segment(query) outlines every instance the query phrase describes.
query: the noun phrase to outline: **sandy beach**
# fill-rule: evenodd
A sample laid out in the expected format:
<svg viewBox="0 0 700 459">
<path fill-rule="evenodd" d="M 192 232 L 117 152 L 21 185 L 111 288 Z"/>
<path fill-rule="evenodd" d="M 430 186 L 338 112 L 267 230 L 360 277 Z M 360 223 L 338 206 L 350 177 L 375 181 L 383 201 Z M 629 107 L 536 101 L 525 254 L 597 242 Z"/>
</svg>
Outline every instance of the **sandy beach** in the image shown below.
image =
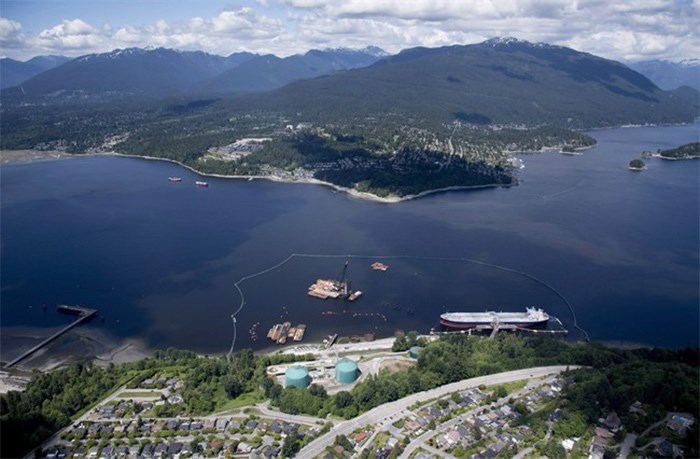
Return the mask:
<svg viewBox="0 0 700 459">
<path fill-rule="evenodd" d="M 0 165 L 11 164 L 20 164 L 41 161 L 46 161 L 68 159 L 80 156 L 67 153 L 65 151 L 49 150 L 45 151 L 39 150 L 0 150 Z"/>
<path fill-rule="evenodd" d="M 49 371 L 63 365 L 76 361 L 92 360 L 99 365 L 106 365 L 110 363 L 121 363 L 139 360 L 150 356 L 151 352 L 142 341 L 134 338 L 120 339 L 106 332 L 96 328 L 79 326 L 71 330 L 20 362 L 13 368 L 19 371 L 37 369 L 41 371 Z M 60 327 L 45 328 L 23 327 L 4 327 L 0 338 L 1 348 L 0 360 L 8 362 L 26 351 L 57 331 Z"/>
</svg>

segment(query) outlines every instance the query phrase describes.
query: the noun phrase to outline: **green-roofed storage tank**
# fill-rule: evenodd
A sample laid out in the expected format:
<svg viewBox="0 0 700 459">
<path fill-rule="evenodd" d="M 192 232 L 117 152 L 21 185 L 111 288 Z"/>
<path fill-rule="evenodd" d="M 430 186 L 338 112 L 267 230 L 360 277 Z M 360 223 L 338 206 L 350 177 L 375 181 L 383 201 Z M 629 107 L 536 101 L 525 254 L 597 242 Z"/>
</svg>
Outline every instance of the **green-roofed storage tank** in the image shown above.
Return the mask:
<svg viewBox="0 0 700 459">
<path fill-rule="evenodd" d="M 292 366 L 287 369 L 285 373 L 285 387 L 289 387 L 306 388 L 310 383 L 311 379 L 309 373 L 307 369 L 301 366 Z"/>
<path fill-rule="evenodd" d="M 343 384 L 349 384 L 353 383 L 357 379 L 359 375 L 359 371 L 356 362 L 347 358 L 345 358 L 339 361 L 338 361 L 335 367 L 336 373 L 336 379 L 338 383 Z"/>
<path fill-rule="evenodd" d="M 409 357 L 416 359 L 418 358 L 419 354 L 423 351 L 423 347 L 418 346 L 414 346 L 409 349 Z"/>
</svg>

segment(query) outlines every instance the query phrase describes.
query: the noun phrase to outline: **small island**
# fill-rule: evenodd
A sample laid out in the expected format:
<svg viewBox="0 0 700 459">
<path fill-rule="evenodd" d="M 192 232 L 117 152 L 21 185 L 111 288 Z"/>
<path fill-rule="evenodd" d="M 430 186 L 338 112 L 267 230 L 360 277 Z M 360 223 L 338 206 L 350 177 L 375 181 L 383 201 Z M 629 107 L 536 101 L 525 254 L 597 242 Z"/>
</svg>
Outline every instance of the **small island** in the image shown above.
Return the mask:
<svg viewBox="0 0 700 459">
<path fill-rule="evenodd" d="M 664 150 L 659 150 L 653 156 L 658 158 L 670 160 L 693 159 L 700 159 L 700 142 L 695 142 L 683 145 L 676 148 Z"/>
<path fill-rule="evenodd" d="M 646 164 L 640 159 L 634 159 L 629 162 L 628 168 L 631 170 L 636 171 L 642 171 L 646 169 Z"/>
</svg>

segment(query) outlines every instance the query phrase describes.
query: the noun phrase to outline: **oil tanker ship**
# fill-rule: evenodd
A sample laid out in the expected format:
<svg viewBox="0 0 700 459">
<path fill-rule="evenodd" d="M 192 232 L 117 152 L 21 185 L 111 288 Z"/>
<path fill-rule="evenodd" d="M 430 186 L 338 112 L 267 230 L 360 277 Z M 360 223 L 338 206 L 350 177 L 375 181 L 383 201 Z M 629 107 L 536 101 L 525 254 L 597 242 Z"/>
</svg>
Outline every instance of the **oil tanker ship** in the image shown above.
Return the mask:
<svg viewBox="0 0 700 459">
<path fill-rule="evenodd" d="M 549 320 L 549 315 L 541 309 L 532 307 L 533 308 L 526 308 L 526 312 L 496 312 L 492 311 L 480 312 L 458 312 L 441 314 L 440 319 L 440 324 L 448 328 L 459 329 L 466 329 L 475 328 L 482 325 L 490 325 L 496 323 L 503 325 L 512 325 L 521 328 L 529 328 L 544 324 Z"/>
</svg>

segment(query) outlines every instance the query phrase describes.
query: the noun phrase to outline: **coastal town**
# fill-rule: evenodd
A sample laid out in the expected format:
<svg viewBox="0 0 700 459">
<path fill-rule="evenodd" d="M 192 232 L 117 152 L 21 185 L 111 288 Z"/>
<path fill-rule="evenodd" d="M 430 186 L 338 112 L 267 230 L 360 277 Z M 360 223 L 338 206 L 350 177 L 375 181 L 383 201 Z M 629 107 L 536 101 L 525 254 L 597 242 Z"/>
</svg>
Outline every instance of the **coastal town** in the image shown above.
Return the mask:
<svg viewBox="0 0 700 459">
<path fill-rule="evenodd" d="M 270 406 L 269 401 L 253 402 L 205 416 L 190 416 L 183 399 L 184 381 L 171 371 L 162 371 L 129 387 L 123 386 L 76 419 L 33 453 L 38 457 L 59 458 L 75 457 L 100 458 L 143 457 L 189 458 L 226 457 L 274 458 L 295 456 L 289 444 L 295 443 L 301 447 L 295 457 L 332 459 L 351 458 L 450 458 L 539 457 L 543 454 L 549 457 L 625 458 L 640 454 L 651 457 L 683 457 L 683 452 L 674 442 L 683 437 L 697 421 L 693 414 L 669 412 L 639 433 L 623 425 L 617 413 L 610 411 L 594 425 L 586 426 L 584 435 L 569 435 L 578 419 L 569 412 L 561 397 L 565 387 L 576 383 L 571 373 L 577 366 L 554 366 L 524 369 L 464 380 L 383 404 L 351 420 L 284 413 Z M 421 351 L 413 347 L 409 352 L 390 352 L 383 342 L 348 344 L 336 349 L 347 356 L 337 363 L 333 382 L 339 389 L 350 390 L 359 380 L 360 367 L 365 377 L 380 367 L 369 362 L 375 359 L 402 359 L 414 363 Z M 268 368 L 268 374 L 288 387 L 310 388 L 309 383 L 321 383 L 318 373 L 312 378 L 294 363 L 280 368 Z M 649 407 L 637 401 L 629 409 L 643 426 L 650 417 Z M 285 352 L 311 352 L 326 360 L 331 355 L 320 346 L 300 345 Z M 364 361 L 350 377 L 341 362 Z"/>
</svg>

